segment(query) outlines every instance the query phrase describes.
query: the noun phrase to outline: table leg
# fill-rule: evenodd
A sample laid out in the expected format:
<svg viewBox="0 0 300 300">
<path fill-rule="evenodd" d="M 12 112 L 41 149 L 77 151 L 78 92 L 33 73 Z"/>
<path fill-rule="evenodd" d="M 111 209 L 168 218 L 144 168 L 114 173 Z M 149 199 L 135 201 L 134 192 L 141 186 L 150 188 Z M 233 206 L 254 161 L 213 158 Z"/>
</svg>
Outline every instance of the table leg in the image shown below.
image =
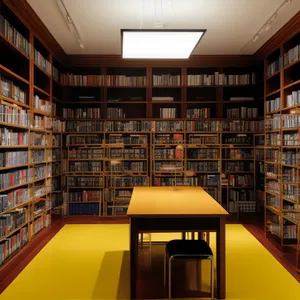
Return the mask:
<svg viewBox="0 0 300 300">
<path fill-rule="evenodd" d="M 225 251 L 225 221 L 221 218 L 219 222 L 219 227 L 217 231 L 217 284 L 217 299 L 226 299 L 226 271 L 225 266 L 226 268 Z"/>
<path fill-rule="evenodd" d="M 132 218 L 130 218 L 130 299 L 136 299 L 136 295 L 137 277 L 137 268 L 138 242 L 138 235 L 137 231 L 136 220 Z"/>
</svg>

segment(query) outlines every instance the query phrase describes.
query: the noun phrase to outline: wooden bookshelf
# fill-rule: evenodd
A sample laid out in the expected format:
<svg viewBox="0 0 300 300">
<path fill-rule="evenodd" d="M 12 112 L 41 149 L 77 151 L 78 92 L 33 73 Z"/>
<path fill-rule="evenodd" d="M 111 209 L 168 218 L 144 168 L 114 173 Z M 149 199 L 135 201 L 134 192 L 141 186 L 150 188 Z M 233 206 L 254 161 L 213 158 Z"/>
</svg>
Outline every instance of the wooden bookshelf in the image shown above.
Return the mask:
<svg viewBox="0 0 300 300">
<path fill-rule="evenodd" d="M 0 129 L 5 128 L 12 133 L 27 135 L 22 145 L 8 143 L 0 146 L 0 152 L 28 151 L 28 163 L 0 169 L 0 173 L 24 170 L 28 172 L 27 180 L 16 182 L 0 190 L 0 195 L 24 189 L 28 189 L 28 195 L 23 202 L 16 203 L 0 214 L 11 211 L 18 207 L 26 208 L 24 221 L 5 237 L 15 239 L 18 233 L 21 237 L 20 249 L 42 229 L 50 224 L 50 207 L 62 209 L 64 214 L 84 214 L 104 216 L 124 214 L 134 185 L 179 184 L 200 184 L 233 215 L 257 215 L 261 207 L 262 197 L 278 195 L 274 189 L 264 190 L 264 185 L 270 181 L 279 181 L 280 208 L 265 204 L 265 210 L 281 217 L 279 222 L 271 220 L 266 221 L 266 231 L 276 236 L 285 244 L 283 237 L 283 220 L 295 225 L 291 216 L 284 214 L 283 203 L 295 204 L 284 191 L 283 175 L 290 169 L 300 171 L 293 163 L 281 163 L 282 156 L 289 151 L 299 154 L 300 147 L 284 143 L 284 137 L 290 138 L 289 134 L 299 133 L 299 129 L 278 128 L 266 130 L 260 118 L 271 119 L 278 113 L 280 121 L 294 109 L 299 108 L 299 103 L 286 103 L 286 96 L 299 88 L 299 59 L 272 70 L 266 70 L 269 64 L 298 44 L 299 37 L 281 38 L 284 42 L 265 59 L 263 69 L 258 62 L 277 42 L 258 51 L 257 56 L 197 56 L 185 61 L 145 61 L 123 60 L 118 56 L 67 56 L 35 14 L 25 0 L 2 0 L 0 12 L 8 21 L 27 41 L 25 49 L 8 39 L 6 33 L 0 33 L 0 69 L 1 79 L 9 80 L 24 93 L 25 98 L 4 94 L 0 83 L 0 104 L 27 114 L 28 120 L 24 123 L 0 121 Z M 171 153 L 176 153 L 177 143 L 168 142 L 163 146 L 156 143 L 158 135 L 174 135 L 182 135 L 180 158 L 166 158 Z M 92 119 L 64 116 L 63 109 L 99 109 L 101 113 Z M 110 137 L 114 135 L 126 140 L 130 135 L 147 136 L 147 144 L 136 144 L 112 145 Z M 70 158 L 70 153 L 81 149 L 92 151 L 99 149 L 103 151 L 101 158 Z M 92 194 L 90 201 L 70 201 L 70 193 L 77 191 L 82 194 L 87 189 L 97 193 L 95 202 Z M 68 143 L 69 137 L 78 136 L 86 138 L 91 135 L 101 137 L 100 143 Z M 176 176 L 170 168 L 156 168 L 157 161 L 170 166 L 180 162 L 180 171 Z M 193 137 L 208 139 L 213 135 L 219 142 L 211 144 L 190 142 Z M 156 127 L 157 122 L 178 122 L 183 124 L 176 132 L 172 126 Z M 150 127 L 128 130 L 129 122 L 148 122 Z M 120 153 L 118 166 L 111 170 L 112 149 Z M 127 153 L 145 150 L 146 158 L 127 158 Z M 78 178 L 95 178 L 97 184 L 86 187 Z M 93 170 L 93 165 L 74 171 L 90 162 L 102 163 L 100 172 Z M 32 170 L 45 167 L 45 176 L 32 177 Z M 278 161 L 269 163 L 270 150 L 279 151 Z M 280 98 L 278 107 L 266 109 L 270 101 Z M 241 140 L 236 143 L 230 138 L 247 137 L 246 143 Z M 42 100 L 41 105 L 49 104 L 50 110 L 41 108 L 38 100 Z M 278 173 L 267 173 L 268 169 L 278 168 Z M 242 106 L 246 109 L 242 114 L 235 115 Z M 208 127 L 214 122 L 219 122 L 218 128 Z M 258 108 L 257 118 L 252 115 L 252 110 Z M 34 140 L 44 140 L 46 144 L 42 146 Z M 273 145 L 278 136 L 281 144 Z M 128 123 L 121 131 L 119 126 Z M 35 155 L 41 159 L 34 162 Z M 279 231 L 274 230 L 278 222 Z M 89 127 L 88 122 L 92 122 L 93 126 Z M 299 178 L 296 186 L 299 190 Z"/>
<path fill-rule="evenodd" d="M 299 202 L 300 200 L 300 181 L 299 172 L 300 154 L 299 150 L 300 120 L 300 115 L 297 109 L 300 102 L 300 98 L 297 92 L 300 88 L 299 75 L 300 66 L 299 62 L 300 50 L 300 36 L 299 33 L 283 43 L 268 56 L 265 60 L 265 117 L 266 121 L 265 132 L 265 224 L 266 234 L 277 239 L 282 246 L 289 246 L 296 247 L 297 243 L 299 253 L 299 226 L 298 217 L 300 210 Z M 299 271 L 299 260 L 297 257 L 297 268 Z"/>
<path fill-rule="evenodd" d="M 56 142 L 62 139 L 62 133 L 56 138 L 57 133 L 51 133 L 57 128 L 53 126 L 53 118 L 56 114 L 52 115 L 53 95 L 57 96 L 56 89 L 52 88 L 53 83 L 52 74 L 53 55 L 42 41 L 1 1 L 0 10 L 0 22 L 5 22 L 6 32 L 0 32 L 0 46 L 1 50 L 0 67 L 0 101 L 1 109 L 0 132 L 1 139 L 0 154 L 2 158 L 0 170 L 1 182 L 0 196 L 1 206 L 0 216 L 2 216 L 4 223 L 7 216 L 14 216 L 13 221 L 0 235 L 0 252 L 3 253 L 4 246 L 10 250 L 1 256 L 0 266 L 4 263 L 35 237 L 41 230 L 51 224 L 52 177 L 62 176 L 62 171 L 56 173 L 58 161 L 52 151 L 62 151 L 62 142 Z"/>
</svg>

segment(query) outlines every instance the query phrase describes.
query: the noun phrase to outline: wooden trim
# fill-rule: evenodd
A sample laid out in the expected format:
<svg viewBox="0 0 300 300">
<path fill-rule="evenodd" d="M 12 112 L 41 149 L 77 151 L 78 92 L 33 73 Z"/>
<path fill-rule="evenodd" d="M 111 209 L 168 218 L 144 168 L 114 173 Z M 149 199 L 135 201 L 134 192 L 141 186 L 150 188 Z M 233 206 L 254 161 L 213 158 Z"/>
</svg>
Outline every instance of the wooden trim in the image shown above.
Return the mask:
<svg viewBox="0 0 300 300">
<path fill-rule="evenodd" d="M 300 11 L 293 17 L 280 29 L 263 45 L 255 52 L 254 56 L 258 59 L 262 59 L 266 57 L 276 50 L 280 48 L 280 46 L 290 39 L 295 35 L 300 32 Z"/>
<path fill-rule="evenodd" d="M 251 66 L 256 63 L 256 58 L 251 55 L 193 55 L 190 59 L 186 60 L 144 60 L 122 59 L 121 55 L 67 55 L 67 64 L 71 67 L 140 67 L 172 67 L 176 66 L 177 68 L 188 67 L 231 67 L 235 66 L 240 67 L 244 67 Z"/>
</svg>

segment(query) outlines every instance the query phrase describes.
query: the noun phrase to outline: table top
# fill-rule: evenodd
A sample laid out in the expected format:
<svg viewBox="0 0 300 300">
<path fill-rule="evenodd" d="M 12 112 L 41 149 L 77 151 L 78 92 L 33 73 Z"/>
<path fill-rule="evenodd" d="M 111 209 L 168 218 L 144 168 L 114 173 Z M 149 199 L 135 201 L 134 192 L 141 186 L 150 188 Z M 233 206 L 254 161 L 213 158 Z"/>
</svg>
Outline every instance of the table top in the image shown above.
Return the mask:
<svg viewBox="0 0 300 300">
<path fill-rule="evenodd" d="M 203 189 L 200 187 L 189 187 L 180 186 L 176 187 L 134 187 L 131 199 L 127 213 L 128 217 L 162 217 L 164 216 L 173 217 L 225 217 L 229 214 L 222 206 Z"/>
</svg>

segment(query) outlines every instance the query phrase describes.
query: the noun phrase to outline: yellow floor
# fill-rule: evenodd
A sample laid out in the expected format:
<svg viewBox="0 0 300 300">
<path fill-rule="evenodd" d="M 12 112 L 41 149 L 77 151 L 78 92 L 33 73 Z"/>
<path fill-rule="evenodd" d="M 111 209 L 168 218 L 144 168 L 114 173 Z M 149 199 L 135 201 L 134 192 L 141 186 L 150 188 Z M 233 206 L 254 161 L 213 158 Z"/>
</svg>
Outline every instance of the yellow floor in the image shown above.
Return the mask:
<svg viewBox="0 0 300 300">
<path fill-rule="evenodd" d="M 129 270 L 128 261 L 122 263 L 124 251 L 129 249 L 129 239 L 128 225 L 66 225 L 47 245 L 0 296 L 1 300 L 63 300 L 118 299 L 129 299 Z M 227 300 L 300 300 L 300 285 L 272 256 L 242 225 L 227 225 Z"/>
</svg>

